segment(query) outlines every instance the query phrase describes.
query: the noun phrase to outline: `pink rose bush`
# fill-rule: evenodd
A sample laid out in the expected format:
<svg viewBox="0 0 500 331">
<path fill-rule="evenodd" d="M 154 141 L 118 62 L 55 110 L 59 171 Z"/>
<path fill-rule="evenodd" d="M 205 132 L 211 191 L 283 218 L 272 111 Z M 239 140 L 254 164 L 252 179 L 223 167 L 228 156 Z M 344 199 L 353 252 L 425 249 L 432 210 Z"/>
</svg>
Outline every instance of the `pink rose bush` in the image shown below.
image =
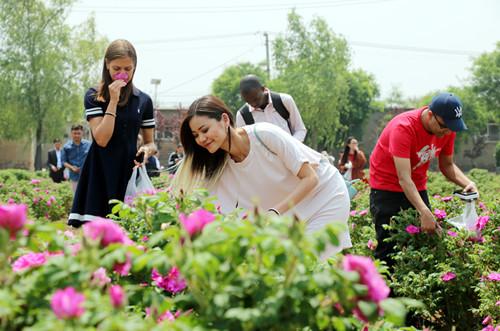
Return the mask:
<svg viewBox="0 0 500 331">
<path fill-rule="evenodd" d="M 205 226 L 215 220 L 215 215 L 208 211 L 203 209 L 200 209 L 193 212 L 186 217 L 182 212 L 179 216 L 180 222 L 191 237 L 192 238 L 197 234 L 201 232 Z"/>
<path fill-rule="evenodd" d="M 377 303 L 388 297 L 390 290 L 383 279 L 378 272 L 373 262 L 369 257 L 350 255 L 346 255 L 343 260 L 342 266 L 345 271 L 354 271 L 358 273 L 360 277 L 360 282 L 368 288 L 367 298 Z"/>
<path fill-rule="evenodd" d="M 418 227 L 414 225 L 408 225 L 405 230 L 408 233 L 412 235 L 417 234 L 421 232 L 421 229 Z"/>
<path fill-rule="evenodd" d="M 119 285 L 111 285 L 109 289 L 110 300 L 114 308 L 119 308 L 123 306 L 125 302 L 126 298 L 126 295 L 124 289 Z"/>
<path fill-rule="evenodd" d="M 124 229 L 114 222 L 113 221 L 101 218 L 88 222 L 83 225 L 83 232 L 86 237 L 91 240 L 98 241 L 102 247 L 106 247 L 111 244 L 116 243 L 124 244 L 125 245 L 129 245 L 133 243 L 128 237 Z"/>
<path fill-rule="evenodd" d="M 56 316 L 60 319 L 70 319 L 79 317 L 83 314 L 85 310 L 83 306 L 85 301 L 84 295 L 78 292 L 72 287 L 68 287 L 66 288 L 57 290 L 51 299 L 51 306 L 52 310 Z"/>
<path fill-rule="evenodd" d="M 488 280 L 491 281 L 500 282 L 500 273 L 494 272 L 495 273 L 490 273 L 487 277 Z"/>
<path fill-rule="evenodd" d="M 170 270 L 168 275 L 166 276 L 161 275 L 156 269 L 153 269 L 151 277 L 155 285 L 173 294 L 178 293 L 182 291 L 186 288 L 186 283 L 184 279 L 180 275 L 179 271 L 177 267 L 172 267 Z"/>
<path fill-rule="evenodd" d="M 99 287 L 102 287 L 107 284 L 111 282 L 111 279 L 107 276 L 106 271 L 107 270 L 102 267 L 101 267 L 94 271 L 91 278 L 91 284 L 95 285 Z"/>
<path fill-rule="evenodd" d="M 27 219 L 27 206 L 23 204 L 8 204 L 6 205 L 0 205 L 0 228 L 3 228 L 9 232 L 11 239 L 15 239 L 16 233 L 23 229 L 26 223 Z"/>
<path fill-rule="evenodd" d="M 445 282 L 447 282 L 451 280 L 456 278 L 456 274 L 452 272 L 447 272 L 441 276 L 441 280 Z"/>
<path fill-rule="evenodd" d="M 447 214 L 445 210 L 441 210 L 436 208 L 434 211 L 434 216 L 435 214 L 436 218 L 442 220 L 446 218 Z"/>
<path fill-rule="evenodd" d="M 28 269 L 37 267 L 42 265 L 46 263 L 47 259 L 47 253 L 29 253 L 20 257 L 12 264 L 12 268 L 14 272 L 19 272 Z"/>
</svg>

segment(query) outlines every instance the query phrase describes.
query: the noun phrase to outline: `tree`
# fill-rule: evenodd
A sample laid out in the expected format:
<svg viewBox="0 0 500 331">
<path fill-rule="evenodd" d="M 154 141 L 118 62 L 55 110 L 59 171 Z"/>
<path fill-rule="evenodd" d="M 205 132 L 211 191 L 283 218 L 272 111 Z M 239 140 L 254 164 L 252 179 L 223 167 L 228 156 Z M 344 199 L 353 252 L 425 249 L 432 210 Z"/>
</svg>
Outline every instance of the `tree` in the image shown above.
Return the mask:
<svg viewBox="0 0 500 331">
<path fill-rule="evenodd" d="M 36 146 L 35 169 L 41 169 L 41 144 L 51 138 L 64 132 L 66 123 L 81 117 L 83 91 L 92 83 L 97 83 L 97 67 L 101 64 L 98 60 L 102 55 L 106 40 L 97 36 L 93 17 L 78 28 L 72 28 L 65 23 L 68 12 L 74 0 L 53 0 L 49 1 L 37 0 L 18 1 L 14 0 L 3 0 L 0 4 L 0 70 L 2 74 L 0 78 L 2 110 L 0 120 L 10 129 L 0 135 L 9 138 L 33 137 Z"/>
<path fill-rule="evenodd" d="M 278 76 L 270 85 L 277 90 L 284 91 L 292 95 L 296 102 L 308 130 L 307 143 L 313 148 L 331 150 L 342 144 L 342 140 L 353 127 L 360 126 L 363 119 L 376 109 L 372 104 L 373 98 L 378 95 L 378 89 L 372 76 L 360 70 L 353 72 L 349 71 L 350 55 L 347 43 L 345 39 L 335 34 L 328 26 L 325 20 L 316 17 L 311 23 L 309 29 L 303 24 L 299 15 L 292 11 L 288 16 L 288 29 L 286 33 L 277 37 L 274 42 L 274 58 Z"/>
<path fill-rule="evenodd" d="M 474 62 L 472 68 L 472 88 L 480 100 L 485 106 L 489 115 L 488 119 L 493 122 L 498 122 L 500 117 L 500 42 L 498 42 L 494 51 L 480 55 Z"/>
<path fill-rule="evenodd" d="M 231 66 L 225 69 L 221 75 L 212 82 L 212 94 L 222 99 L 226 104 L 234 113 L 242 106 L 244 102 L 241 98 L 239 90 L 239 83 L 241 79 L 248 74 L 252 74 L 256 75 L 264 81 L 267 75 L 262 65 L 256 65 L 248 62 L 246 63 L 242 63 Z"/>
</svg>

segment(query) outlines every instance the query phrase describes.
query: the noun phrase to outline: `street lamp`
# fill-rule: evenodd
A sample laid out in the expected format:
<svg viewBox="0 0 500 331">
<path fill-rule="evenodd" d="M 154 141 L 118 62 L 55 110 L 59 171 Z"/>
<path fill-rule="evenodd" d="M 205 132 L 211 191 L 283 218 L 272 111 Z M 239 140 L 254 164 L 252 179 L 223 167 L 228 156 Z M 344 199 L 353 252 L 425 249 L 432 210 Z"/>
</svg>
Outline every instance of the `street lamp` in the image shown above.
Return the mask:
<svg viewBox="0 0 500 331">
<path fill-rule="evenodd" d="M 155 107 L 157 110 L 159 106 L 158 104 L 157 95 L 157 91 L 158 87 L 161 82 L 161 79 L 151 79 L 151 85 L 152 83 L 155 87 L 154 100 Z"/>
</svg>

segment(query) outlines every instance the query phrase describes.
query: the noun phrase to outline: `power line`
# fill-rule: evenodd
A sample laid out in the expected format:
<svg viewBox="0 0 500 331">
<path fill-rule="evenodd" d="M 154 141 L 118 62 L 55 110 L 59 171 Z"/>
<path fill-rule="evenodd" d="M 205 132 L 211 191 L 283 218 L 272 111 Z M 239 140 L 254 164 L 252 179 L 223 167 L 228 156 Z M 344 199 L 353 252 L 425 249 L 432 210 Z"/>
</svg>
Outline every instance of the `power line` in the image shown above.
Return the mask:
<svg viewBox="0 0 500 331">
<path fill-rule="evenodd" d="M 178 14 L 210 14 L 248 12 L 278 11 L 294 9 L 307 9 L 326 8 L 357 5 L 374 4 L 398 0 L 344 0 L 340 1 L 317 4 L 312 3 L 304 4 L 286 4 L 279 7 L 277 6 L 263 5 L 251 7 L 222 7 L 218 8 L 210 7 L 206 7 L 205 9 L 198 7 L 196 9 L 190 8 L 170 7 L 172 8 L 162 7 L 151 8 L 137 7 L 123 7 L 119 8 L 113 7 L 76 7 L 71 11 L 76 12 L 85 13 L 91 11 L 97 11 L 101 14 Z"/>
<path fill-rule="evenodd" d="M 259 46 L 252 46 L 252 47 L 248 49 L 244 52 L 228 60 L 221 64 L 214 67 L 207 71 L 193 77 L 185 81 L 163 91 L 159 92 L 159 95 L 165 94 L 180 87 L 185 85 L 206 75 L 218 69 L 239 58 L 247 53 L 254 50 L 254 49 Z"/>
<path fill-rule="evenodd" d="M 261 32 L 246 32 L 244 33 L 230 34 L 220 35 L 198 36 L 187 37 L 183 37 L 164 39 L 151 40 L 135 41 L 134 44 L 155 44 L 159 43 L 178 42 L 186 42 L 203 40 L 224 39 L 229 38 L 233 38 L 245 36 L 255 36 Z"/>
<path fill-rule="evenodd" d="M 360 41 L 349 41 L 349 44 L 356 46 L 373 48 L 382 49 L 396 50 L 405 51 L 425 53 L 439 54 L 454 55 L 460 55 L 473 56 L 481 54 L 480 52 L 465 50 L 455 50 L 445 49 L 429 48 L 409 46 L 388 44 L 377 43 Z"/>
</svg>

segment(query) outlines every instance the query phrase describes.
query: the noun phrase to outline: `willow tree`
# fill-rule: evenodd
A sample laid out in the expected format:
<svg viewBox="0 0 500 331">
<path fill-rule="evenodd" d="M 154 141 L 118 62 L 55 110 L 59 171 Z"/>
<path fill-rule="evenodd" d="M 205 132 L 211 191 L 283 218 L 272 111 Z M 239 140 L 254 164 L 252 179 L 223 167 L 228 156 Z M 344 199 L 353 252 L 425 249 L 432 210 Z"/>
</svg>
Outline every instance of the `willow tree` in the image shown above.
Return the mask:
<svg viewBox="0 0 500 331">
<path fill-rule="evenodd" d="M 49 1 L 37 0 L 1 0 L 0 5 L 0 77 L 0 122 L 9 129 L 1 132 L 1 136 L 12 139 L 26 137 L 34 139 L 36 144 L 35 169 L 41 169 L 41 144 L 63 133 L 68 122 L 82 118 L 82 97 L 84 88 L 97 80 L 97 69 L 101 64 L 100 60 L 106 40 L 97 36 L 94 19 L 90 18 L 78 27 L 71 27 L 65 22 L 74 0 L 53 0 Z"/>
</svg>

